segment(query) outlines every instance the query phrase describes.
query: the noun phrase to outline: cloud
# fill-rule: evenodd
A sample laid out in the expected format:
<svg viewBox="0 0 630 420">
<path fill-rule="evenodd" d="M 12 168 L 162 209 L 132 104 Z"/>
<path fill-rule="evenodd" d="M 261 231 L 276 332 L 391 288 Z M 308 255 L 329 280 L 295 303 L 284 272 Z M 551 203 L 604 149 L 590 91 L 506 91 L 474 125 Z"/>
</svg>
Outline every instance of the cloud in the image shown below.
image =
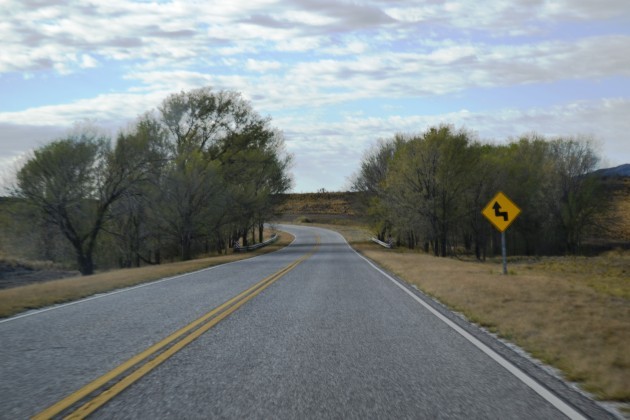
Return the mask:
<svg viewBox="0 0 630 420">
<path fill-rule="evenodd" d="M 348 179 L 359 167 L 362 153 L 379 139 L 392 138 L 396 133 L 417 134 L 432 126 L 448 123 L 474 132 L 482 142 L 503 143 L 522 135 L 534 132 L 549 137 L 591 136 L 601 146 L 602 166 L 614 166 L 630 162 L 630 151 L 628 145 L 626 116 L 630 114 L 630 98 L 610 98 L 601 100 L 573 102 L 555 106 L 522 109 L 510 108 L 493 111 L 471 112 L 465 109 L 434 115 L 389 116 L 380 118 L 372 117 L 349 116 L 333 123 L 313 121 L 305 118 L 287 119 L 280 121 L 285 129 L 289 151 L 295 153 L 297 162 L 295 170 L 300 188 L 311 191 L 328 186 L 332 189 L 339 189 L 346 185 Z M 352 138 L 348 140 L 348 133 L 352 133 Z"/>
<path fill-rule="evenodd" d="M 95 64 L 95 55 L 107 60 L 130 61 L 154 68 L 174 67 L 179 69 L 192 63 L 196 57 L 216 58 L 226 54 L 240 54 L 261 49 L 282 52 L 307 52 L 317 50 L 321 53 L 358 55 L 366 52 L 368 43 L 361 39 L 367 37 L 379 49 L 391 50 L 391 44 L 399 35 L 413 44 L 413 40 L 443 39 L 455 35 L 449 28 L 456 28 L 488 34 L 492 37 L 533 26 L 536 33 L 541 25 L 551 27 L 554 23 L 584 19 L 588 17 L 627 19 L 630 13 L 623 0 L 606 0 L 605 6 L 586 1 L 559 2 L 504 1 L 472 2 L 427 2 L 419 6 L 415 3 L 375 1 L 351 2 L 302 0 L 298 1 L 213 2 L 192 3 L 177 0 L 157 3 L 131 2 L 120 0 L 89 4 L 58 2 L 26 2 L 11 0 L 4 2 L 5 18 L 0 25 L 0 36 L 3 40 L 3 49 L 0 53 L 0 72 L 56 71 L 61 74 L 68 74 Z M 433 59 L 444 59 L 446 51 L 435 51 Z M 507 42 L 506 48 L 519 47 Z M 620 47 L 628 48 L 626 40 Z M 83 57 L 91 57 L 87 63 Z"/>
<path fill-rule="evenodd" d="M 57 126 L 22 125 L 9 123 L 0 123 L 0 143 L 2 152 L 0 155 L 0 196 L 8 193 L 7 189 L 15 184 L 15 175 L 24 162 L 28 155 L 35 149 L 62 135 L 64 129 Z"/>
<path fill-rule="evenodd" d="M 605 139 L 607 150 L 623 156 L 622 136 L 627 130 L 618 109 L 627 110 L 627 81 L 630 75 L 630 39 L 630 10 L 626 0 L 493 0 L 482 2 L 467 0 L 410 2 L 385 0 L 298 0 L 210 1 L 196 2 L 176 0 L 154 2 L 119 0 L 100 2 L 80 2 L 25 0 L 0 1 L 0 40 L 0 85 L 23 81 L 19 87 L 6 85 L 12 95 L 37 96 L 36 105 L 17 105 L 5 98 L 0 104 L 1 154 L 8 153 L 4 143 L 7 124 L 44 127 L 67 127 L 87 117 L 110 127 L 123 126 L 138 115 L 155 107 L 170 93 L 202 86 L 240 91 L 262 115 L 271 114 L 277 126 L 286 130 L 296 152 L 303 146 L 307 157 L 299 157 L 300 165 L 312 165 L 314 174 L 325 172 L 316 151 L 341 169 L 356 164 L 356 151 L 377 137 L 445 121 L 461 122 L 485 135 L 495 134 L 501 139 L 518 129 L 551 132 L 596 132 Z M 520 105 L 516 96 L 512 105 L 491 111 L 472 103 L 472 94 L 503 95 L 515 87 L 552 87 L 559 83 L 587 81 L 591 84 L 620 80 L 620 98 L 593 100 L 597 93 L 555 98 L 529 98 L 528 105 Z M 101 93 L 87 98 L 78 94 L 67 100 L 63 91 L 41 96 L 36 87 L 48 81 L 66 86 L 72 82 L 103 85 Z M 368 114 L 334 114 L 338 111 L 365 110 L 378 101 L 380 115 L 372 108 Z M 428 114 L 427 107 L 446 98 L 451 102 Z M 406 114 L 396 115 L 397 102 L 406 102 Z"/>
<path fill-rule="evenodd" d="M 278 62 L 279 61 L 262 60 L 248 59 L 245 66 L 248 70 L 258 72 L 265 73 L 271 70 L 276 70 L 282 68 L 282 63 Z"/>
<path fill-rule="evenodd" d="M 90 120 L 100 125 L 113 126 L 121 126 L 134 119 L 139 115 L 156 107 L 167 94 L 172 92 L 152 92 L 148 94 L 103 94 L 93 98 L 80 100 L 66 104 L 53 105 L 37 107 L 19 111 L 0 113 L 0 124 L 10 124 L 32 126 L 68 127 L 79 121 Z M 3 126 L 3 131 L 7 126 Z"/>
<path fill-rule="evenodd" d="M 625 0 L 607 0 L 595 2 L 588 0 L 542 0 L 538 1 L 524 0 L 503 1 L 499 0 L 480 2 L 463 0 L 444 2 L 426 2 L 419 6 L 415 3 L 398 3 L 391 6 L 386 2 L 382 3 L 383 10 L 389 15 L 402 22 L 431 25 L 431 27 L 446 28 L 456 28 L 466 32 L 484 32 L 493 37 L 508 36 L 538 35 L 552 30 L 554 26 L 566 22 L 590 22 L 594 20 L 617 19 L 627 20 L 630 16 L 630 11 Z"/>
</svg>

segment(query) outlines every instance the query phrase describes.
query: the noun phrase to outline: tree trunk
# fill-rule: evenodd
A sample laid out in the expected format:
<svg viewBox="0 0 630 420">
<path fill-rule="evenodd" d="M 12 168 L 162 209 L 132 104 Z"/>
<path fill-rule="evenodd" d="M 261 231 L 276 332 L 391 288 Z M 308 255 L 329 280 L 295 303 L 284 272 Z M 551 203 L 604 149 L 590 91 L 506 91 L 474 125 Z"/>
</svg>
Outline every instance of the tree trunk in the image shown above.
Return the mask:
<svg viewBox="0 0 630 420">
<path fill-rule="evenodd" d="M 248 245 L 248 239 L 247 237 L 248 231 L 247 227 L 246 229 L 244 229 L 242 234 L 243 242 L 243 247 L 249 246 Z"/>
<path fill-rule="evenodd" d="M 77 254 L 77 259 L 79 270 L 83 276 L 92 275 L 94 272 L 94 266 L 92 256 L 91 254 L 85 255 L 81 252 L 77 250 L 78 256 Z"/>
<path fill-rule="evenodd" d="M 187 261 L 192 259 L 192 254 L 191 250 L 192 246 L 192 239 L 190 234 L 187 233 L 183 235 L 181 242 L 181 255 L 182 261 Z"/>
</svg>

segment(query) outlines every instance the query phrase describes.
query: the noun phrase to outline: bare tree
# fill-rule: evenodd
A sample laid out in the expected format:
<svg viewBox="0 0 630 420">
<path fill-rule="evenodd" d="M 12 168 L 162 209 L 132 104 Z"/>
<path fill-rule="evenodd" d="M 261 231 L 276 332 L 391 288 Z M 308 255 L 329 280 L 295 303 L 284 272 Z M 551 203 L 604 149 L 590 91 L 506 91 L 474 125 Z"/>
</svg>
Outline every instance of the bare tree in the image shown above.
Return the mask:
<svg viewBox="0 0 630 420">
<path fill-rule="evenodd" d="M 136 144 L 120 139 L 115 149 L 111 149 L 111 141 L 105 136 L 98 134 L 94 129 L 84 128 L 78 132 L 37 149 L 17 174 L 17 187 L 14 192 L 15 196 L 26 199 L 29 204 L 37 208 L 46 222 L 56 226 L 70 243 L 75 251 L 78 268 L 83 275 L 88 275 L 94 272 L 93 256 L 99 234 L 103 229 L 110 214 L 111 206 L 135 183 L 144 176 L 146 162 L 138 158 Z"/>
<path fill-rule="evenodd" d="M 592 141 L 588 139 L 560 138 L 550 142 L 551 154 L 553 160 L 556 177 L 556 204 L 555 209 L 564 242 L 569 253 L 575 253 L 580 250 L 584 233 L 589 228 L 595 226 L 596 215 L 602 208 L 602 200 L 598 193 L 601 189 L 599 178 L 588 175 L 596 169 L 599 159 L 593 148 Z"/>
<path fill-rule="evenodd" d="M 474 170 L 477 158 L 476 154 L 468 153 L 471 142 L 469 134 L 463 130 L 455 131 L 452 127 L 445 125 L 428 129 L 420 136 L 411 137 L 397 152 L 392 163 L 387 185 L 390 201 L 397 204 L 404 216 L 414 224 L 426 228 L 422 234 L 431 245 L 436 255 L 444 256 L 448 255 L 448 245 L 459 221 L 466 212 L 462 205 L 462 199 L 470 185 L 470 172 Z M 413 238 L 414 242 L 419 238 Z"/>
</svg>

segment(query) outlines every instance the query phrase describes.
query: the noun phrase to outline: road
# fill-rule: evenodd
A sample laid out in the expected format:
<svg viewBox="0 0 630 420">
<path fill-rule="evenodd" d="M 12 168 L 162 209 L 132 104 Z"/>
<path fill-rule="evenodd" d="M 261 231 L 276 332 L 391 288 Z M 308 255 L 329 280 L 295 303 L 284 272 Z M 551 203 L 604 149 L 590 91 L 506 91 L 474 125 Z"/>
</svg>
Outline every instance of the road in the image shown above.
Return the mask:
<svg viewBox="0 0 630 420">
<path fill-rule="evenodd" d="M 548 391 L 554 387 L 533 379 L 474 338 L 474 327 L 459 327 L 425 303 L 425 297 L 401 284 L 355 253 L 337 233 L 322 229 L 286 225 L 282 228 L 297 236 L 293 244 L 278 252 L 85 300 L 0 321 L 0 418 L 17 419 L 38 415 L 90 415 L 94 418 L 447 418 L 555 419 L 566 417 L 607 417 L 607 413 L 593 402 L 579 408 L 570 399 Z M 236 299 L 235 306 L 220 306 L 247 289 L 251 293 Z M 61 408 L 44 411 L 60 401 Z M 64 406 L 67 396 L 77 397 Z M 94 389 L 82 390 L 95 381 Z M 128 362 L 135 356 L 140 362 Z"/>
</svg>

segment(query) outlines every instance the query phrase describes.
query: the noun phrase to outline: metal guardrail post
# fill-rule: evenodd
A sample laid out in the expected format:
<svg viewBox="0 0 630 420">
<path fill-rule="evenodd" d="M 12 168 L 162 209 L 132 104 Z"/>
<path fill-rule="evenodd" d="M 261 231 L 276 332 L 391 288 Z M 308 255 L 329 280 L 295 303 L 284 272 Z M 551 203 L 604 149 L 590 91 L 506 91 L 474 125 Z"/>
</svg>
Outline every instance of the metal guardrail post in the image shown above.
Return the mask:
<svg viewBox="0 0 630 420">
<path fill-rule="evenodd" d="M 381 241 L 378 239 L 374 237 L 372 237 L 371 240 L 376 243 L 386 248 L 391 249 L 393 248 L 393 244 L 392 243 L 388 243 Z"/>
<path fill-rule="evenodd" d="M 246 252 L 258 249 L 270 244 L 274 242 L 278 239 L 278 235 L 274 234 L 270 239 L 261 243 L 247 246 L 245 247 L 240 246 L 239 242 L 234 243 L 234 251 L 237 252 Z"/>
</svg>

